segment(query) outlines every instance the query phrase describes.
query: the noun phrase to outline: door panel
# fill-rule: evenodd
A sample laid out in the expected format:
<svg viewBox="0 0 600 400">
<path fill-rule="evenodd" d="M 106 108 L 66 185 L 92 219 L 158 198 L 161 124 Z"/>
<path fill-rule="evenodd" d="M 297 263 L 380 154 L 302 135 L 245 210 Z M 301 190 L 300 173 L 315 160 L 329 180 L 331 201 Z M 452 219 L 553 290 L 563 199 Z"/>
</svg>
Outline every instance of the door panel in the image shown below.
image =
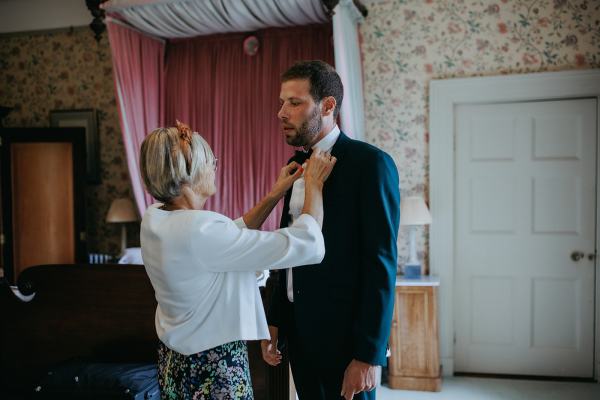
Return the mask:
<svg viewBox="0 0 600 400">
<path fill-rule="evenodd" d="M 572 100 L 480 105 L 461 105 L 456 108 L 456 215 L 456 277 L 456 319 L 455 370 L 465 372 L 580 377 L 593 377 L 594 307 L 594 261 L 586 258 L 576 261 L 571 259 L 571 252 L 595 253 L 596 159 L 596 123 L 597 103 L 595 99 Z"/>
<path fill-rule="evenodd" d="M 11 148 L 12 170 L 12 189 L 14 250 L 14 269 L 17 276 L 28 266 L 43 264 L 65 264 L 74 263 L 76 259 L 74 237 L 75 239 L 72 148 L 72 144 L 67 142 L 58 142 L 54 143 L 12 143 Z"/>
</svg>

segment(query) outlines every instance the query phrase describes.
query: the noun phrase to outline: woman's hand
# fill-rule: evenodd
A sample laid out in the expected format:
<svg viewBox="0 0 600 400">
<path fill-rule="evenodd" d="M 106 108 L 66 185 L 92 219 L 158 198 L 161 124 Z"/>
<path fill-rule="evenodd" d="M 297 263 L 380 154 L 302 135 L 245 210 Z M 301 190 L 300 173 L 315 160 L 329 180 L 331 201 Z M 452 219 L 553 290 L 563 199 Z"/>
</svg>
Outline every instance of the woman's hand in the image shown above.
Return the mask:
<svg viewBox="0 0 600 400">
<path fill-rule="evenodd" d="M 323 152 L 321 150 L 315 149 L 307 163 L 307 166 L 304 173 L 304 177 L 307 185 L 312 184 L 317 184 L 320 188 L 329 176 L 337 160 L 336 158 L 329 153 Z"/>
<path fill-rule="evenodd" d="M 293 160 L 291 163 L 283 167 L 280 172 L 279 176 L 276 182 L 271 190 L 270 195 L 274 197 L 278 200 L 285 195 L 286 192 L 290 189 L 294 182 L 302 176 L 303 170 L 302 166 Z"/>
<path fill-rule="evenodd" d="M 324 213 L 323 210 L 323 200 L 322 196 L 323 184 L 331 172 L 336 162 L 336 158 L 327 153 L 317 150 L 315 150 L 312 154 L 305 169 L 304 175 L 305 183 L 305 197 L 302 212 L 313 216 L 321 228 L 322 226 Z"/>
<path fill-rule="evenodd" d="M 270 192 L 262 199 L 250 210 L 243 215 L 244 222 L 247 228 L 252 229 L 259 229 L 274 208 L 280 200 L 290 188 L 296 180 L 302 176 L 303 170 L 301 166 L 296 162 L 291 162 L 291 163 L 283 167 L 276 182 Z"/>
</svg>

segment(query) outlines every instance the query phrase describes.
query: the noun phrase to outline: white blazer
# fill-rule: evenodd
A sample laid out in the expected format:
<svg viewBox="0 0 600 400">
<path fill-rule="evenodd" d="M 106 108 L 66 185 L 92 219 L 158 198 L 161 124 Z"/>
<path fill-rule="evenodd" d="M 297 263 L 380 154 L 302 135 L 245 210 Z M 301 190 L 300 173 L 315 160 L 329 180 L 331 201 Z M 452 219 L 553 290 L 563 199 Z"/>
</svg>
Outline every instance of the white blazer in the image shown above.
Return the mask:
<svg viewBox="0 0 600 400">
<path fill-rule="evenodd" d="M 268 339 L 269 335 L 261 297 L 256 281 L 255 271 L 267 269 L 279 269 L 296 266 L 321 263 L 325 253 L 324 240 L 319 225 L 312 216 L 303 213 L 290 227 L 272 232 L 247 229 L 241 217 L 235 221 L 215 212 L 200 210 L 186 210 L 166 211 L 159 209 L 162 204 L 155 204 L 146 210 L 141 222 L 141 245 L 144 264 L 154 289 L 158 304 L 155 321 L 158 337 L 169 348 L 185 355 L 197 353 L 232 341 Z"/>
</svg>

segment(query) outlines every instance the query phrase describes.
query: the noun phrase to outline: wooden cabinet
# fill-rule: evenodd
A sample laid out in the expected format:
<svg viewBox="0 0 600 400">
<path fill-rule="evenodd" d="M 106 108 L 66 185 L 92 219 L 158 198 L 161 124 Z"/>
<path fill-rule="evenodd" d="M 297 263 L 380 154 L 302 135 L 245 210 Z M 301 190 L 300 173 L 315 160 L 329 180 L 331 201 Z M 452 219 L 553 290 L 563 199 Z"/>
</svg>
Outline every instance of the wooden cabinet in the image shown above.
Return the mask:
<svg viewBox="0 0 600 400">
<path fill-rule="evenodd" d="M 437 296 L 439 281 L 428 277 L 424 277 L 420 279 L 398 279 L 396 286 L 394 311 L 390 341 L 391 356 L 388 363 L 388 378 L 390 388 L 397 389 L 429 391 L 441 391 L 441 373 L 440 368 L 437 311 Z"/>
</svg>

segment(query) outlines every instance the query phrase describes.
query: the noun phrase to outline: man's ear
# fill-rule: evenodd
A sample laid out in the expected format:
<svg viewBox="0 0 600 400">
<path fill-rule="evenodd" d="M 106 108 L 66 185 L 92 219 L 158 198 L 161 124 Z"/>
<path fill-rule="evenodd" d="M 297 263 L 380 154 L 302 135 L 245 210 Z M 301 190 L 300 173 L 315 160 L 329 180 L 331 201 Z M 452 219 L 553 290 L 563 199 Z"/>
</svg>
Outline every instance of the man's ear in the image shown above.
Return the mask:
<svg viewBox="0 0 600 400">
<path fill-rule="evenodd" d="M 324 98 L 323 98 L 321 103 L 322 105 L 322 114 L 323 116 L 327 116 L 333 113 L 335 109 L 336 105 L 336 101 L 334 97 L 333 96 L 329 96 Z"/>
</svg>

